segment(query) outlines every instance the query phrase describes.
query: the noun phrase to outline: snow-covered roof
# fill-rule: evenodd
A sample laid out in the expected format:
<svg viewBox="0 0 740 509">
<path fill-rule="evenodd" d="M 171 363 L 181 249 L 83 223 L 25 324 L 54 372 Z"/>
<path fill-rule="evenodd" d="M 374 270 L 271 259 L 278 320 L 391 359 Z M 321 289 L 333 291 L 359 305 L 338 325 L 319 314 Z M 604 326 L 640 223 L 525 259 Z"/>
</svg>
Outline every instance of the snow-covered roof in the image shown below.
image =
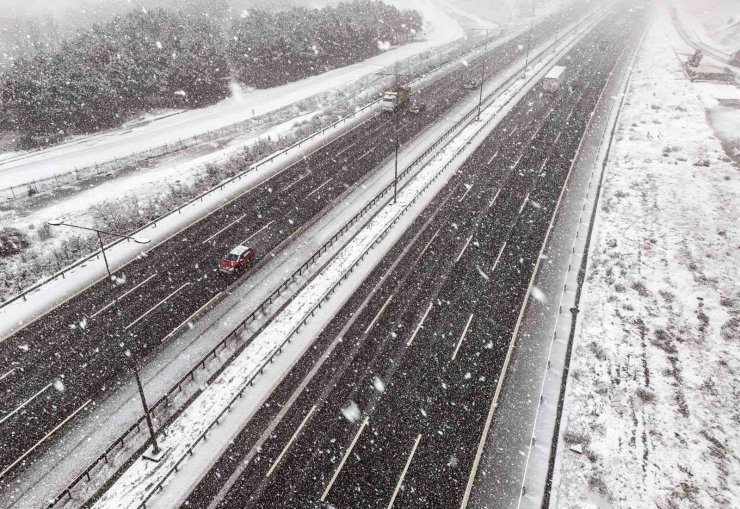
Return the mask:
<svg viewBox="0 0 740 509">
<path fill-rule="evenodd" d="M 239 256 L 246 252 L 249 248 L 247 246 L 239 245 L 232 249 L 230 253 L 231 254 Z"/>
<path fill-rule="evenodd" d="M 566 67 L 562 66 L 554 66 L 547 74 L 544 78 L 559 79 L 563 72 L 565 71 Z"/>
</svg>

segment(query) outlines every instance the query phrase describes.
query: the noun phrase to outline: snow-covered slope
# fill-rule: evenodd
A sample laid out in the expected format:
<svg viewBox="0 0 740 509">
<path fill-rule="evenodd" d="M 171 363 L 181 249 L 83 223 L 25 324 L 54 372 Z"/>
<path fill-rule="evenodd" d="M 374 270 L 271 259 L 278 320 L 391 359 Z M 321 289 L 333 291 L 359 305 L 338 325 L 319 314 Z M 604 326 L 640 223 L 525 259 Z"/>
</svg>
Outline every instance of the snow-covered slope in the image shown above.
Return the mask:
<svg viewBox="0 0 740 509">
<path fill-rule="evenodd" d="M 427 40 L 402 46 L 362 62 L 271 89 L 246 90 L 236 87 L 230 97 L 214 105 L 203 108 L 178 112 L 94 135 L 77 137 L 69 141 L 44 150 L 26 153 L 21 152 L 0 161 L 0 187 L 22 184 L 34 179 L 50 178 L 56 173 L 62 173 L 123 157 L 210 131 L 279 109 L 322 92 L 344 86 L 395 62 L 461 38 L 465 34 L 458 23 L 432 0 L 402 0 L 401 5 L 417 6 L 424 15 Z"/>
<path fill-rule="evenodd" d="M 689 14 L 688 18 L 692 23 L 691 27 L 706 44 L 731 54 L 733 54 L 740 49 L 740 1 L 736 0 L 677 0 L 678 4 L 685 12 Z"/>
<path fill-rule="evenodd" d="M 559 472 L 553 490 L 553 506 L 572 508 L 595 507 L 740 507 L 740 313 L 740 167 L 731 161 L 708 121 L 708 111 L 717 106 L 716 97 L 740 97 L 738 89 L 727 85 L 693 84 L 686 79 L 672 50 L 676 40 L 666 16 L 651 29 L 639 58 L 607 169 L 581 306 L 582 322 L 576 335 L 561 432 Z"/>
</svg>

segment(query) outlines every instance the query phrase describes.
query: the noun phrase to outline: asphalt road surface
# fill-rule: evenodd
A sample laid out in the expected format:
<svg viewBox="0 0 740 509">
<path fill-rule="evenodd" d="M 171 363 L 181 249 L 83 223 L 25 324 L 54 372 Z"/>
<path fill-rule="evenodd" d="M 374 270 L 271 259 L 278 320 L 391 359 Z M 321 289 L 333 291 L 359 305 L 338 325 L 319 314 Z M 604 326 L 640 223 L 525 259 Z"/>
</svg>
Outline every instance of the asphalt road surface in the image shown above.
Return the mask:
<svg viewBox="0 0 740 509">
<path fill-rule="evenodd" d="M 256 248 L 258 259 L 268 255 L 302 226 L 320 216 L 325 209 L 393 153 L 393 114 L 379 114 L 154 248 L 115 273 L 116 283 L 104 279 L 0 343 L 0 482 L 7 485 L 17 470 L 36 457 L 80 415 L 131 377 L 133 363 L 140 365 L 167 340 L 172 332 L 209 301 L 236 281 L 215 271 L 219 259 L 237 244 L 244 243 Z M 429 106 L 423 114 L 399 113 L 399 140 L 403 144 L 443 116 L 458 101 L 472 92 L 461 85 L 480 76 L 480 57 L 439 78 L 418 92 L 418 98 Z M 498 73 L 519 56 L 528 39 L 526 33 L 492 51 L 486 59 L 487 75 Z M 536 27 L 531 41 L 535 46 L 569 20 L 555 16 Z M 249 278 L 248 272 L 239 283 Z"/>
<path fill-rule="evenodd" d="M 473 469 L 473 462 L 504 361 L 536 261 L 577 148 L 608 77 L 641 12 L 627 10 L 623 4 L 559 62 L 567 67 L 563 88 L 555 95 L 544 95 L 539 86 L 534 88 L 486 139 L 324 331 L 313 346 L 189 496 L 186 507 L 253 508 L 301 507 L 416 508 L 459 508 Z"/>
</svg>

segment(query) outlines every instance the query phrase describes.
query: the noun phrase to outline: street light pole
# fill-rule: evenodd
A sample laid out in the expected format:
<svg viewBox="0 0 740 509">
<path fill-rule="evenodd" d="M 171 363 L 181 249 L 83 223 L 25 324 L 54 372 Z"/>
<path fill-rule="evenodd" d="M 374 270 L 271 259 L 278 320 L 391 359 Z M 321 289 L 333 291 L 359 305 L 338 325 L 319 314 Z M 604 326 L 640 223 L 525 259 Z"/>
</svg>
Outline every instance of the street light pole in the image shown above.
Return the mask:
<svg viewBox="0 0 740 509">
<path fill-rule="evenodd" d="M 52 226 L 63 226 L 95 232 L 97 236 L 109 280 L 112 280 L 112 275 L 105 251 L 105 246 L 102 240 L 102 234 L 106 234 L 122 238 L 130 239 L 140 244 L 146 244 L 150 242 L 149 239 L 138 237 L 129 236 L 124 234 L 66 223 L 63 218 L 49 221 L 47 222 Z M 134 361 L 130 359 L 129 364 L 134 374 L 142 406 L 144 410 L 152 444 L 152 455 L 158 455 L 161 449 L 158 445 L 151 415 L 147 402 L 140 377 Z M 126 333 L 121 321 L 121 312 L 118 306 L 118 299 L 114 297 L 113 302 L 116 318 L 116 326 L 119 331 L 116 335 L 120 336 Z"/>
<path fill-rule="evenodd" d="M 532 6 L 531 14 L 530 19 L 530 27 L 528 32 L 527 45 L 527 49 L 525 63 L 524 72 L 524 76 L 526 76 L 527 71 L 530 52 L 531 43 L 533 26 L 535 10 L 535 0 L 532 0 L 531 6 Z"/>
<path fill-rule="evenodd" d="M 398 119 L 399 112 L 395 110 L 389 113 L 393 114 L 394 131 L 394 199 L 393 204 L 397 203 L 398 166 L 398 158 L 400 149 L 399 130 L 399 117 Z M 375 74 L 382 76 L 394 76 L 394 90 L 398 91 L 400 87 L 400 76 L 412 76 L 412 74 L 403 74 L 398 72 L 398 63 L 396 63 L 393 74 L 380 72 Z"/>
<path fill-rule="evenodd" d="M 112 274 L 111 274 L 109 266 L 105 252 L 105 248 L 102 240 L 101 233 L 101 232 L 96 230 L 97 238 L 98 238 L 101 251 L 102 255 L 105 265 L 108 276 L 108 279 L 111 280 L 112 278 Z"/>
<path fill-rule="evenodd" d="M 143 388 L 137 369 L 134 364 L 133 369 L 142 405 L 145 413 L 147 424 L 150 434 L 150 438 L 152 442 L 152 454 L 156 456 L 161 452 L 157 442 L 150 411 L 148 406 Z"/>
<path fill-rule="evenodd" d="M 398 203 L 397 202 L 397 194 L 398 172 L 398 164 L 399 142 L 398 117 L 398 111 L 391 112 L 394 116 L 394 126 L 395 134 L 394 132 L 395 146 L 395 158 L 394 181 L 394 204 Z"/>
<path fill-rule="evenodd" d="M 482 104 L 483 87 L 485 79 L 486 60 L 488 39 L 490 31 L 494 28 L 484 28 L 482 29 L 473 29 L 476 30 L 485 31 L 485 36 L 484 51 L 482 56 L 481 69 L 481 74 L 479 96 L 479 100 L 477 112 L 477 116 L 476 120 L 480 122 L 480 119 Z"/>
</svg>

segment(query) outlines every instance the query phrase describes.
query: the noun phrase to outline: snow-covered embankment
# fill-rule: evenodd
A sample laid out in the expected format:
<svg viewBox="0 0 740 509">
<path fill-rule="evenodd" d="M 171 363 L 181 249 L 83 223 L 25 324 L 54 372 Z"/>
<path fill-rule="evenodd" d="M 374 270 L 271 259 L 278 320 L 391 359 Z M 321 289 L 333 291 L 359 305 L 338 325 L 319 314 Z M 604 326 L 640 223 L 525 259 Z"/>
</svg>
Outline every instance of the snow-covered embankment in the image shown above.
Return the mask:
<svg viewBox="0 0 740 509">
<path fill-rule="evenodd" d="M 740 507 L 740 406 L 740 272 L 740 174 L 737 157 L 734 165 L 707 120 L 709 111 L 717 106 L 716 97 L 740 97 L 737 87 L 688 82 L 671 47 L 678 43 L 667 15 L 654 24 L 640 53 L 607 168 L 581 305 L 582 320 L 576 334 L 562 424 L 552 507 Z"/>
</svg>

